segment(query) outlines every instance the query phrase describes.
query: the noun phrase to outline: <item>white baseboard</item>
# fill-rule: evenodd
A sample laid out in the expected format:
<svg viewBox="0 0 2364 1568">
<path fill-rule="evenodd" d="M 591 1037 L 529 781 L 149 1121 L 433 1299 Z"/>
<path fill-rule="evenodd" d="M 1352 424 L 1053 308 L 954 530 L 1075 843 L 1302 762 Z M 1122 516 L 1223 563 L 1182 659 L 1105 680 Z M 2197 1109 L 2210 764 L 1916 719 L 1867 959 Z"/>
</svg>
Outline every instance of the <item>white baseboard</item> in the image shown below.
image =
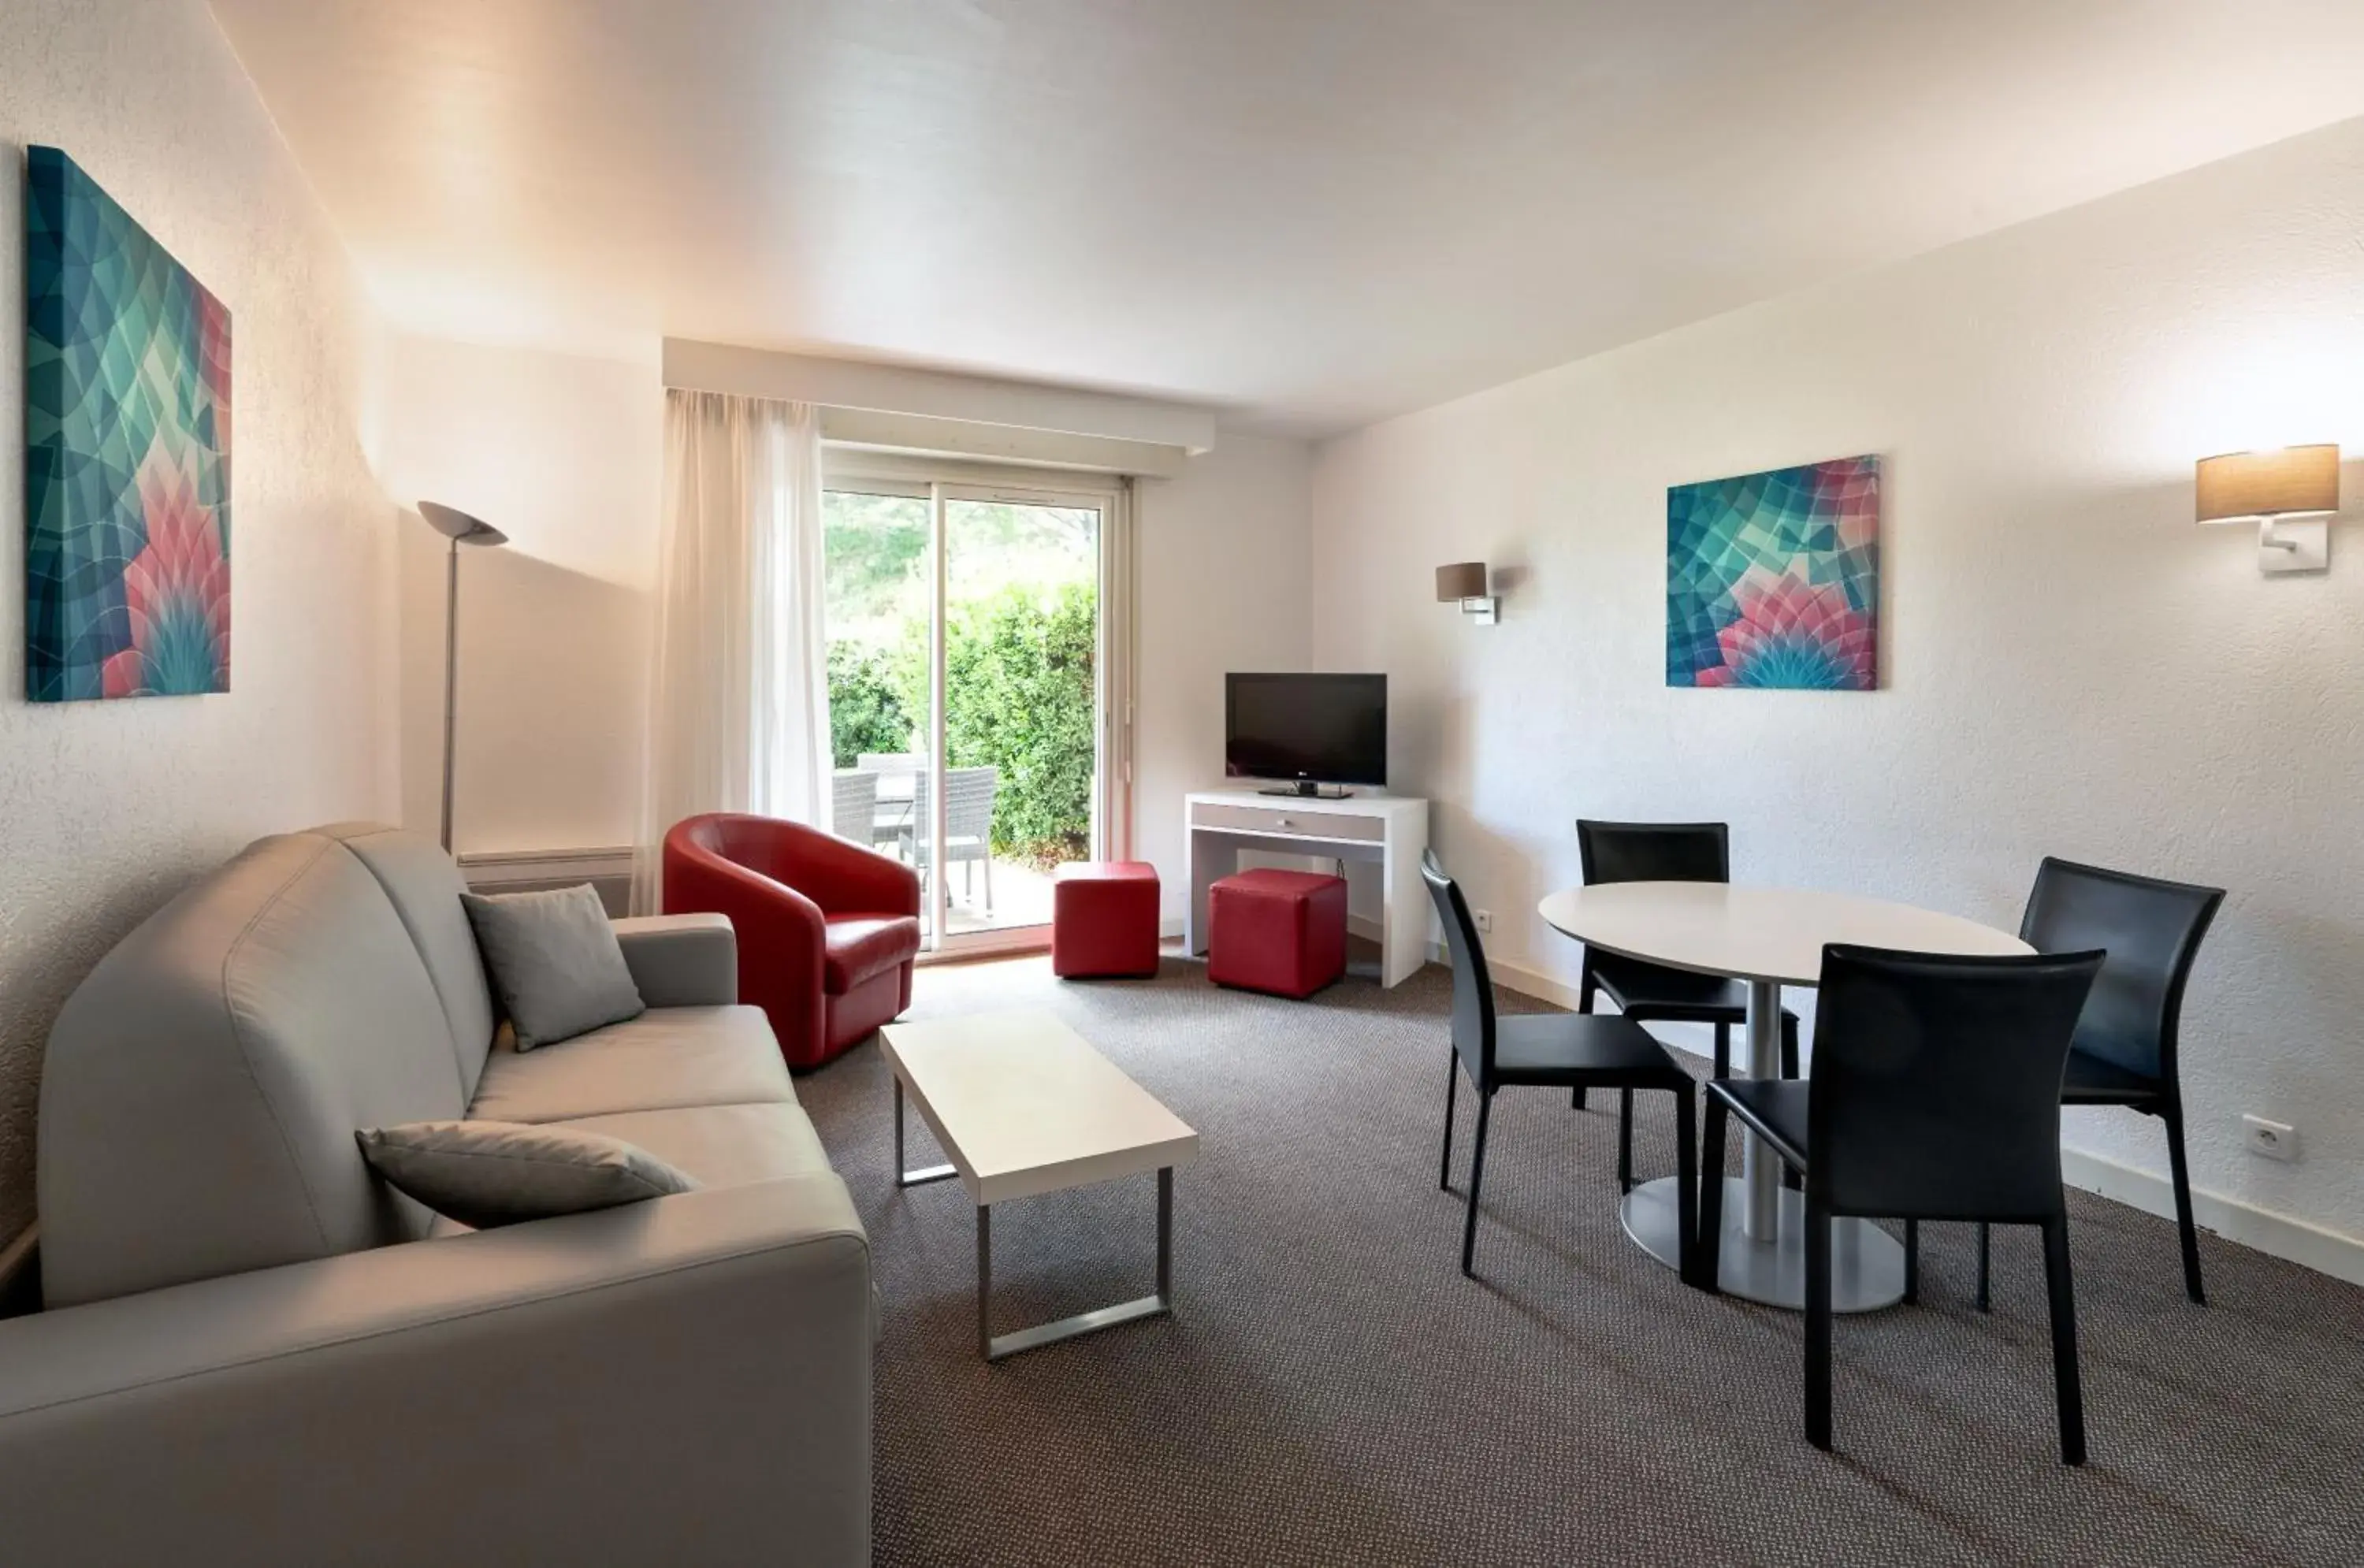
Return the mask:
<svg viewBox="0 0 2364 1568">
<path fill-rule="evenodd" d="M 2197 1187 L 2191 1195 L 2196 1225 L 2226 1240 L 2352 1284 L 2364 1284 L 2364 1241 Z M 2063 1150 L 2064 1177 L 2071 1185 L 2171 1220 L 2175 1214 L 2171 1184 L 2166 1176 L 2075 1150 Z"/>
</svg>

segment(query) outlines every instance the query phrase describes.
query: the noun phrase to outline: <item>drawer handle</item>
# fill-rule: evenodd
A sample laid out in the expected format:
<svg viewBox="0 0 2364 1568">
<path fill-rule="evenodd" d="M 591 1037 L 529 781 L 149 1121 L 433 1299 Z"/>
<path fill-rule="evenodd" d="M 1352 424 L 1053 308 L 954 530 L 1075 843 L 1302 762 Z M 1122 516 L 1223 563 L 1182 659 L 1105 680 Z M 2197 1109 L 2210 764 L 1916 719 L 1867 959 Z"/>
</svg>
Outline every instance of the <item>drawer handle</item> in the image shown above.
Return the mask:
<svg viewBox="0 0 2364 1568">
<path fill-rule="evenodd" d="M 1297 825 L 1292 819 L 1286 817 L 1278 818 L 1278 826 L 1284 828 L 1291 828 Z"/>
</svg>

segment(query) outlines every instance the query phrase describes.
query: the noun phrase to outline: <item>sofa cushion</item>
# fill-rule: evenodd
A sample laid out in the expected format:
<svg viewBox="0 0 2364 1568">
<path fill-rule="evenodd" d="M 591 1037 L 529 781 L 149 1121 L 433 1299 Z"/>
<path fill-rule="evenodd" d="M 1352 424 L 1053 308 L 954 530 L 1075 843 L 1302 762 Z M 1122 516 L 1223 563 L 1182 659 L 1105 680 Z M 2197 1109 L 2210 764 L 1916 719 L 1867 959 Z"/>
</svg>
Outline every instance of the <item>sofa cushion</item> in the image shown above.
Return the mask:
<svg viewBox="0 0 2364 1568">
<path fill-rule="evenodd" d="M 623 1140 L 638 1147 L 709 1187 L 724 1187 L 786 1177 L 823 1174 L 832 1166 L 804 1109 L 792 1102 L 682 1107 L 574 1119 L 552 1126 Z"/>
<path fill-rule="evenodd" d="M 697 1180 L 625 1140 L 562 1125 L 443 1119 L 360 1130 L 355 1139 L 371 1166 L 386 1182 L 439 1215 L 479 1229 L 598 1210 L 697 1189 Z"/>
<path fill-rule="evenodd" d="M 851 915 L 828 917 L 825 923 L 823 990 L 827 995 L 842 995 L 867 980 L 916 956 L 921 937 L 917 918 L 907 916 Z"/>
<path fill-rule="evenodd" d="M 744 1006 L 651 1009 L 638 1018 L 528 1052 L 519 1052 L 505 1037 L 488 1058 L 478 1092 L 467 1113 L 471 1118 L 538 1123 L 683 1106 L 795 1101 L 795 1091 L 762 1009 Z"/>
<path fill-rule="evenodd" d="M 708 1188 L 726 1187 L 781 1178 L 829 1173 L 832 1166 L 806 1113 L 796 1103 L 783 1102 L 710 1106 L 623 1113 L 541 1125 L 616 1139 L 637 1147 Z M 446 1216 L 438 1216 L 429 1233 L 431 1239 L 466 1233 L 471 1228 Z"/>
<path fill-rule="evenodd" d="M 597 892 L 585 884 L 570 887 L 501 895 L 460 895 L 496 991 L 511 1023 L 517 1050 L 529 1051 L 638 1017 L 646 1008 Z"/>
</svg>

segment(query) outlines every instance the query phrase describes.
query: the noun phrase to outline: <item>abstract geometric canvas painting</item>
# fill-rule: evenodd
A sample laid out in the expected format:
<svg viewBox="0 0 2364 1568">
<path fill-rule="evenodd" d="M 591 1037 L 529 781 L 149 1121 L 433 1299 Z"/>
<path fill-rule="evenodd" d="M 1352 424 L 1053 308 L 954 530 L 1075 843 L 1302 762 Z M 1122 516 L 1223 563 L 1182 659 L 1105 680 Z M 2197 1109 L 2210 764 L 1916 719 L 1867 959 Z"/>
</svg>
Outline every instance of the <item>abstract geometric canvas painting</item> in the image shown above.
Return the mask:
<svg viewBox="0 0 2364 1568">
<path fill-rule="evenodd" d="M 228 691 L 230 667 L 230 320 L 229 311 L 62 151 L 39 145 L 26 150 L 27 696 L 38 702 Z"/>
<path fill-rule="evenodd" d="M 1671 686 L 1875 690 L 1878 684 L 1879 458 L 1867 455 L 1669 488 L 1667 505 L 1667 684 Z"/>
</svg>

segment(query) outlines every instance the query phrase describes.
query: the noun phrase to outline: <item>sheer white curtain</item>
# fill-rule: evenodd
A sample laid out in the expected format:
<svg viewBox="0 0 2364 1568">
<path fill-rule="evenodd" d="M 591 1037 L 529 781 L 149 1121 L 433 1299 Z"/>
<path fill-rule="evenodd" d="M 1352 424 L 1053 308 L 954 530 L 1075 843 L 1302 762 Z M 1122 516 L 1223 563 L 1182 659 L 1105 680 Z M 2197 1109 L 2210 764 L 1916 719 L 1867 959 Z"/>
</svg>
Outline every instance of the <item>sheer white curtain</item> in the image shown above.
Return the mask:
<svg viewBox="0 0 2364 1568">
<path fill-rule="evenodd" d="M 823 613 L 823 546 L 818 409 L 810 405 L 667 389 L 662 555 L 633 892 L 635 913 L 658 910 L 662 835 L 685 817 L 710 811 L 745 811 L 826 825 L 830 762 Z"/>
</svg>

